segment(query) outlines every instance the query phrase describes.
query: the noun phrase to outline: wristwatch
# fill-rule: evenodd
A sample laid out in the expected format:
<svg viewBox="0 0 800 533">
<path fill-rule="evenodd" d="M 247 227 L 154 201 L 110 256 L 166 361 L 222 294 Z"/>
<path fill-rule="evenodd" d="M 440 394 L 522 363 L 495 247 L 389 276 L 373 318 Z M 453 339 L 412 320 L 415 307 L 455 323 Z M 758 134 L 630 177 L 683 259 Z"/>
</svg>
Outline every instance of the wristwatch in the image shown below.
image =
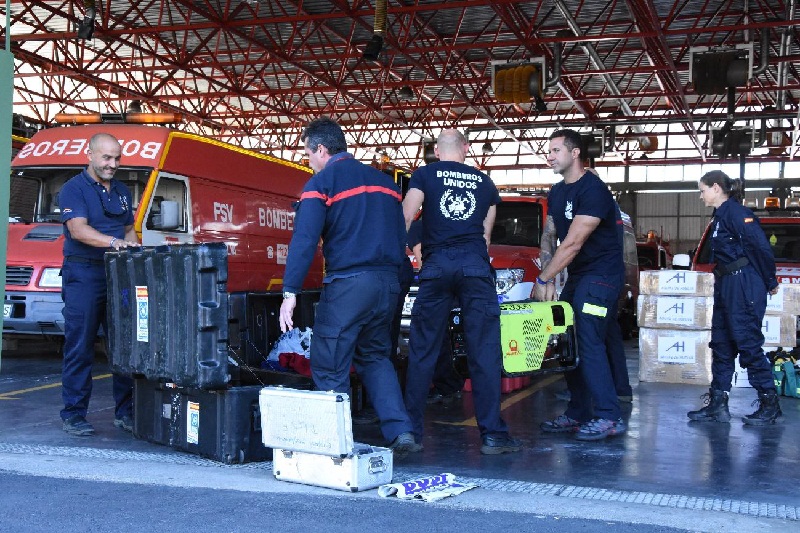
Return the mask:
<svg viewBox="0 0 800 533">
<path fill-rule="evenodd" d="M 283 297 L 284 299 L 288 299 L 295 298 L 296 296 L 296 294 L 292 292 L 288 291 L 283 291 Z"/>
</svg>

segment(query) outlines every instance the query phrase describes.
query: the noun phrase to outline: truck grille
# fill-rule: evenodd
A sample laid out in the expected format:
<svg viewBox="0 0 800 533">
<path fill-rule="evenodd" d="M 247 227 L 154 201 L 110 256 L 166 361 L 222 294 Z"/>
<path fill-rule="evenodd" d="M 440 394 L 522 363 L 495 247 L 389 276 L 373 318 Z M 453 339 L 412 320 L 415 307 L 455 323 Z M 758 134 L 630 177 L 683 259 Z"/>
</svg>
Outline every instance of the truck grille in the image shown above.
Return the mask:
<svg viewBox="0 0 800 533">
<path fill-rule="evenodd" d="M 12 285 L 25 286 L 29 284 L 33 273 L 33 268 L 25 266 L 6 266 L 6 285 Z"/>
</svg>

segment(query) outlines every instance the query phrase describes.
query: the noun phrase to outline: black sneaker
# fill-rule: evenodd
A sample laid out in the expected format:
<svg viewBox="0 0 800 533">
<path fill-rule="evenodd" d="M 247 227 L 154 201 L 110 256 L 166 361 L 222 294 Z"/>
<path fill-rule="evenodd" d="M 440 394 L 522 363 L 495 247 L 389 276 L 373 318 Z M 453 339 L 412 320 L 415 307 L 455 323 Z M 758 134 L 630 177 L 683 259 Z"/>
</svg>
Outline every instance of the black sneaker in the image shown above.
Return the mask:
<svg viewBox="0 0 800 533">
<path fill-rule="evenodd" d="M 601 440 L 609 436 L 618 435 L 624 433 L 627 429 L 625 424 L 622 419 L 615 420 L 596 418 L 581 425 L 574 437 L 578 440 L 588 441 Z"/>
<path fill-rule="evenodd" d="M 498 433 L 496 434 L 489 434 L 483 437 L 483 444 L 480 450 L 481 454 L 488 455 L 502 454 L 516 452 L 522 450 L 522 442 L 511 437 L 505 433 Z"/>
<path fill-rule="evenodd" d="M 115 418 L 114 422 L 114 426 L 122 429 L 127 432 L 133 432 L 134 421 L 131 415 L 126 415 L 120 418 Z"/>
<path fill-rule="evenodd" d="M 579 421 L 570 418 L 564 414 L 563 414 L 552 420 L 543 422 L 540 425 L 540 429 L 545 432 L 552 433 L 562 433 L 577 432 L 581 424 Z"/>
<path fill-rule="evenodd" d="M 442 394 L 438 392 L 433 392 L 429 394 L 426 400 L 426 404 L 441 404 L 445 406 L 451 405 L 457 400 L 461 399 L 461 394 L 460 390 L 450 394 Z"/>
<path fill-rule="evenodd" d="M 388 447 L 393 450 L 393 454 L 395 458 L 400 459 L 405 458 L 408 454 L 420 452 L 423 450 L 423 445 L 416 443 L 414 435 L 410 432 L 404 432 L 397 436 Z"/>
<path fill-rule="evenodd" d="M 95 431 L 92 425 L 81 415 L 74 415 L 63 421 L 63 430 L 71 435 L 80 436 L 89 436 L 94 435 Z"/>
</svg>

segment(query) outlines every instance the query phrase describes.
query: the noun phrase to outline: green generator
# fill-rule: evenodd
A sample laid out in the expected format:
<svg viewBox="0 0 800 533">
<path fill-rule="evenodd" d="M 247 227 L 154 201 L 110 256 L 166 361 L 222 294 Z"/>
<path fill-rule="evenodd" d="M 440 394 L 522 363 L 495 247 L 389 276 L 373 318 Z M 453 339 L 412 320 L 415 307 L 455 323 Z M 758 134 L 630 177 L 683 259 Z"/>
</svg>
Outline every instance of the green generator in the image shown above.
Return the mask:
<svg viewBox="0 0 800 533">
<path fill-rule="evenodd" d="M 520 377 L 552 372 L 561 372 L 573 369 L 577 366 L 579 360 L 573 310 L 567 302 L 549 302 L 521 301 L 500 304 L 501 346 L 503 357 L 503 375 L 509 377 Z M 459 309 L 453 309 L 450 319 L 450 329 L 454 369 L 463 377 L 468 378 L 467 355 L 463 321 Z"/>
</svg>

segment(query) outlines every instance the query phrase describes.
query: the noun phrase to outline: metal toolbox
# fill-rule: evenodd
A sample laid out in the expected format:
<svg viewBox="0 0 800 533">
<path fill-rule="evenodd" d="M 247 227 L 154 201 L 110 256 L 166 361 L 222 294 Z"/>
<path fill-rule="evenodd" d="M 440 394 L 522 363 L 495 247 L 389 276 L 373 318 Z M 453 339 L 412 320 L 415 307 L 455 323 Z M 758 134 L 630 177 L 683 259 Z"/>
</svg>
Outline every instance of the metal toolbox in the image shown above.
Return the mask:
<svg viewBox="0 0 800 533">
<path fill-rule="evenodd" d="M 273 454 L 273 471 L 275 479 L 353 492 L 368 490 L 391 482 L 393 469 L 393 455 L 390 449 L 370 446 L 357 442 L 349 457 L 339 457 L 281 449 L 274 449 Z"/>
<path fill-rule="evenodd" d="M 353 454 L 354 446 L 352 431 L 351 409 L 349 395 L 340 393 L 319 391 L 305 391 L 282 387 L 263 387 L 259 395 L 263 444 L 271 448 L 318 454 L 331 457 L 344 458 Z"/>
</svg>

